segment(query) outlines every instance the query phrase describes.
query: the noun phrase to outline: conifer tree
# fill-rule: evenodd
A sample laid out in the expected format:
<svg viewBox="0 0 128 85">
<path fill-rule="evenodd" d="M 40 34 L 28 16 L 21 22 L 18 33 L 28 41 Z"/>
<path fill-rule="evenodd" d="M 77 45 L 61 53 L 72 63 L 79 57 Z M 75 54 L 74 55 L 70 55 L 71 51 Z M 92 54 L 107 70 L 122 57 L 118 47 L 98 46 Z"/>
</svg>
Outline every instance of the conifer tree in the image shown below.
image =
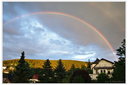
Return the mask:
<svg viewBox="0 0 128 85">
<path fill-rule="evenodd" d="M 88 65 L 86 69 L 86 71 L 90 74 L 94 73 L 93 72 L 91 68 L 91 63 L 89 58 L 88 63 Z"/>
<path fill-rule="evenodd" d="M 117 55 L 121 57 L 124 57 L 125 55 L 125 38 L 122 43 L 121 41 L 122 45 L 117 49 Z"/>
<path fill-rule="evenodd" d="M 75 70 L 76 68 L 74 64 L 72 64 L 72 65 L 69 71 L 68 70 L 68 75 L 72 75 L 72 74 Z"/>
<path fill-rule="evenodd" d="M 84 70 L 88 69 L 87 68 L 85 65 L 81 65 L 81 69 Z"/>
<path fill-rule="evenodd" d="M 88 60 L 88 64 L 87 68 L 91 68 L 91 66 L 90 59 Z"/>
<path fill-rule="evenodd" d="M 66 75 L 66 71 L 64 66 L 61 60 L 61 58 L 58 62 L 58 64 L 55 70 L 55 74 L 57 75 L 58 82 L 61 82 L 62 80 Z"/>
<path fill-rule="evenodd" d="M 18 66 L 17 64 L 16 68 L 14 72 L 14 75 L 13 82 L 18 83 L 27 83 L 30 76 L 29 73 L 30 75 L 30 71 L 29 64 L 24 60 L 25 56 L 23 55 L 25 55 L 24 50 L 21 54 L 21 57 L 19 61 L 18 62 Z"/>
<path fill-rule="evenodd" d="M 123 82 L 124 84 L 125 80 L 125 58 L 124 57 L 120 57 L 118 61 L 119 62 L 115 62 L 114 69 L 114 71 L 112 75 L 113 75 L 113 78 L 111 78 L 115 81 L 119 82 Z"/>
<path fill-rule="evenodd" d="M 117 49 L 117 55 L 120 56 L 118 61 L 115 62 L 114 67 L 114 71 L 112 75 L 113 75 L 113 78 L 112 78 L 114 81 L 123 82 L 124 84 L 125 80 L 125 39 L 124 39 L 121 46 Z"/>
<path fill-rule="evenodd" d="M 43 68 L 42 77 L 41 81 L 42 79 L 42 82 L 50 82 L 48 83 L 53 82 L 54 78 L 53 80 L 53 72 L 51 64 L 48 58 L 44 63 Z"/>
<path fill-rule="evenodd" d="M 73 63 L 70 69 L 71 70 L 75 70 L 75 68 L 76 68 L 74 64 Z"/>
</svg>

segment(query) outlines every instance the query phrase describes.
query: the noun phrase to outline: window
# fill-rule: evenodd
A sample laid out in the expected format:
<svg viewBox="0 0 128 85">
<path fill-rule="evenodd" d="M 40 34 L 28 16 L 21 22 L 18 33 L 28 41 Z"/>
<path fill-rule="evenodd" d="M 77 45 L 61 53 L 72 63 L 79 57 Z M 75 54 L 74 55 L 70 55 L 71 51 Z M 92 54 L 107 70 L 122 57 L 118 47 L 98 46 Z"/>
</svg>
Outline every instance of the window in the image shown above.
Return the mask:
<svg viewBox="0 0 128 85">
<path fill-rule="evenodd" d="M 105 74 L 105 69 L 104 72 Z"/>
<path fill-rule="evenodd" d="M 103 73 L 102 69 L 101 72 L 102 73 Z"/>
<path fill-rule="evenodd" d="M 108 74 L 110 74 L 110 71 L 108 71 Z"/>
</svg>

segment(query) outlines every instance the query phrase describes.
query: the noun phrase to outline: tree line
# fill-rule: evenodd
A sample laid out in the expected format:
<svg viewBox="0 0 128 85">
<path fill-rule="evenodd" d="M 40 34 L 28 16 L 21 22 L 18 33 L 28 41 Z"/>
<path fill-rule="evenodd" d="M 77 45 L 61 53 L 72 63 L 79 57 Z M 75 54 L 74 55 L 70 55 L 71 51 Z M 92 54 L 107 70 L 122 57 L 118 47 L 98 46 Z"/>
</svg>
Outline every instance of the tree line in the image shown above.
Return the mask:
<svg viewBox="0 0 128 85">
<path fill-rule="evenodd" d="M 22 55 L 19 61 L 17 66 L 16 67 L 15 71 L 11 73 L 13 76 L 13 78 L 11 78 L 11 82 L 16 83 L 29 83 L 29 79 L 31 79 L 34 74 L 38 74 L 40 82 L 39 80 L 39 83 L 56 83 L 77 82 L 76 80 L 80 79 L 81 77 L 81 81 L 80 82 L 88 82 L 86 81 L 90 82 L 91 80 L 90 75 L 89 77 L 89 72 L 92 72 L 91 69 L 85 67 L 87 66 L 82 66 L 81 70 L 80 68 L 76 68 L 74 64 L 72 65 L 70 70 L 66 71 L 66 70 L 63 64 L 61 58 L 59 61 L 58 59 L 58 64 L 54 70 L 52 67 L 49 59 L 46 60 L 43 65 L 42 68 L 30 68 L 28 63 L 25 60 L 24 52 L 22 52 Z M 82 72 L 83 70 L 83 74 L 80 75 L 82 75 L 86 74 L 88 77 L 89 78 L 85 81 L 83 78 L 83 81 L 81 76 L 78 76 L 78 78 L 74 78 L 76 77 L 72 74 L 76 71 L 78 71 Z M 87 69 L 87 72 L 84 70 Z M 77 74 L 80 72 L 75 73 Z"/>
<path fill-rule="evenodd" d="M 49 59 L 46 60 L 43 65 L 42 68 L 30 68 L 29 64 L 25 60 L 25 53 L 23 52 L 21 53 L 21 57 L 19 61 L 18 62 L 17 67 L 16 65 L 15 70 L 9 73 L 10 81 L 13 83 L 27 83 L 31 82 L 28 80 L 30 79 L 34 76 L 32 75 L 38 74 L 39 83 L 95 83 L 100 82 L 98 83 L 110 82 L 108 83 L 113 82 L 111 83 L 125 82 L 125 51 L 125 39 L 122 43 L 121 48 L 120 46 L 118 50 L 117 48 L 117 55 L 122 56 L 124 57 L 120 57 L 118 61 L 116 62 L 115 63 L 114 67 L 114 71 L 112 75 L 112 78 L 109 78 L 107 74 L 104 74 L 102 73 L 98 75 L 97 80 L 91 80 L 90 76 L 88 75 L 92 73 L 92 70 L 90 68 L 91 63 L 88 63 L 88 67 L 87 67 L 83 65 L 82 68 L 76 68 L 74 64 L 72 64 L 71 68 L 67 72 L 63 64 L 61 59 L 57 61 L 59 62 L 58 63 L 55 69 L 52 68 L 51 63 Z"/>
</svg>

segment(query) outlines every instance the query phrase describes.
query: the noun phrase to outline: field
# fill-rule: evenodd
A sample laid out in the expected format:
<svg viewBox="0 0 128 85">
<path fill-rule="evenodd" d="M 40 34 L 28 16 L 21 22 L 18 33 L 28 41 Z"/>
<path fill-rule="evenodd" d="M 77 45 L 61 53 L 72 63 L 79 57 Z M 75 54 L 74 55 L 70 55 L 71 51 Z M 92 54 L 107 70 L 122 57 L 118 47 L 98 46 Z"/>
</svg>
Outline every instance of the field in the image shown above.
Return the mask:
<svg viewBox="0 0 128 85">
<path fill-rule="evenodd" d="M 78 61 L 74 60 L 62 60 L 63 63 L 67 71 L 68 70 L 71 68 L 72 64 L 74 64 L 76 68 L 81 68 L 82 64 L 83 65 L 87 66 L 87 62 Z M 46 60 L 39 60 L 29 59 L 25 59 L 25 62 L 26 60 L 29 64 L 31 68 L 42 68 L 43 64 L 45 61 Z M 4 66 L 16 66 L 18 62 L 18 59 L 13 59 L 15 60 L 4 60 L 3 63 Z M 50 60 L 51 64 L 51 65 L 54 69 L 57 65 L 58 60 Z"/>
</svg>

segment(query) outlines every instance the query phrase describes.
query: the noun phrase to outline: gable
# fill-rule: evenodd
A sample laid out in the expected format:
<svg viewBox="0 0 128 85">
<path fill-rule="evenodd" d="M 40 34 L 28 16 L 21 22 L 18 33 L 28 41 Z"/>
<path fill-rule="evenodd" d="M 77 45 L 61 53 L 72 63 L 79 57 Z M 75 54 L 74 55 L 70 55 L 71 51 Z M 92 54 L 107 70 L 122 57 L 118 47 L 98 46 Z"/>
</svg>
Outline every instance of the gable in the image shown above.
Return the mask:
<svg viewBox="0 0 128 85">
<path fill-rule="evenodd" d="M 100 60 L 99 63 L 94 67 L 113 67 L 113 63 L 110 62 L 105 60 Z"/>
<path fill-rule="evenodd" d="M 91 66 L 91 70 L 95 65 L 97 64 L 92 64 Z"/>
</svg>

